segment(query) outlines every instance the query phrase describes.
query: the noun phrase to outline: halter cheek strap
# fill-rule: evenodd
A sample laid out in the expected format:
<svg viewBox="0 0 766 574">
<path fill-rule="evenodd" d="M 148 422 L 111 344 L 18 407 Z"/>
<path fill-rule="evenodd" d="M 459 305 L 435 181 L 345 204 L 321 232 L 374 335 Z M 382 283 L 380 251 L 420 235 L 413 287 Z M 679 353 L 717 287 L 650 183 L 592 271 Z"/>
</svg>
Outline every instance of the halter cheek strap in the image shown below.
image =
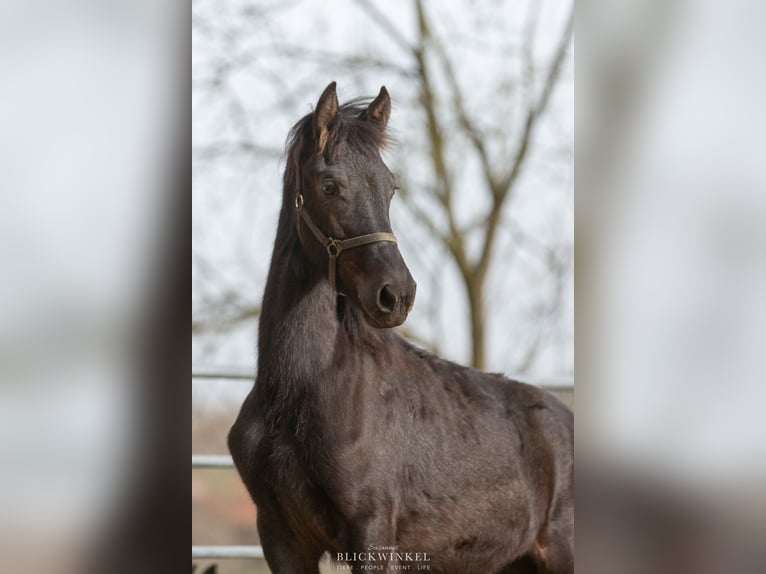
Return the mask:
<svg viewBox="0 0 766 574">
<path fill-rule="evenodd" d="M 299 217 L 297 224 L 299 238 L 302 240 L 300 232 L 300 222 L 303 221 L 315 237 L 324 247 L 328 255 L 328 276 L 331 287 L 337 291 L 336 282 L 336 262 L 339 256 L 343 251 L 379 242 L 388 242 L 397 243 L 396 237 L 392 233 L 384 232 L 377 232 L 353 237 L 346 239 L 337 239 L 326 235 L 318 228 L 304 208 L 304 200 L 302 194 L 298 193 L 295 199 L 296 210 Z"/>
</svg>

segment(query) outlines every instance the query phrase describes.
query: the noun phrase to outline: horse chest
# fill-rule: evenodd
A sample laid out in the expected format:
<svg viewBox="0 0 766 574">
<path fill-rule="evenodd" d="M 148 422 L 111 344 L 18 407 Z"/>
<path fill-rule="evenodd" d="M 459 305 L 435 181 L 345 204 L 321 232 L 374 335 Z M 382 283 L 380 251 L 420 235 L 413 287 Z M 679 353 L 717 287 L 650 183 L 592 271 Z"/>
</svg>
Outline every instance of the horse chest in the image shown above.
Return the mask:
<svg viewBox="0 0 766 574">
<path fill-rule="evenodd" d="M 343 546 L 346 536 L 346 524 L 328 488 L 329 473 L 316 460 L 326 459 L 326 453 L 317 454 L 315 444 L 298 442 L 294 432 L 265 433 L 261 431 L 250 434 L 248 444 L 242 446 L 252 454 L 251 463 L 248 470 L 243 476 L 259 508 L 268 508 L 275 518 L 286 523 L 299 539 L 328 548 L 339 548 Z"/>
</svg>

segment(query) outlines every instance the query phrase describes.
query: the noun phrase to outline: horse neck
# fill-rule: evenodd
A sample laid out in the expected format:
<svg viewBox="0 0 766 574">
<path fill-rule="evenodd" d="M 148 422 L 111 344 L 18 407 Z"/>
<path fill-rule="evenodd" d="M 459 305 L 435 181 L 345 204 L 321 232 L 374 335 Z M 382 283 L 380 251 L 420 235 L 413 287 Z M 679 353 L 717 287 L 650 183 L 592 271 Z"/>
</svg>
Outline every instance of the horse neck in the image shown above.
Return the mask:
<svg viewBox="0 0 766 574">
<path fill-rule="evenodd" d="M 360 332 L 370 335 L 371 328 L 361 321 L 356 310 L 349 308 L 338 310 L 337 294 L 330 286 L 325 270 L 314 267 L 307 263 L 297 234 L 292 204 L 286 200 L 283 206 L 268 277 L 264 293 L 259 328 L 259 350 L 258 367 L 259 379 L 278 381 L 282 384 L 308 384 L 331 363 L 338 345 L 354 346 Z M 350 338 L 348 331 L 349 323 L 353 324 L 357 336 Z"/>
</svg>

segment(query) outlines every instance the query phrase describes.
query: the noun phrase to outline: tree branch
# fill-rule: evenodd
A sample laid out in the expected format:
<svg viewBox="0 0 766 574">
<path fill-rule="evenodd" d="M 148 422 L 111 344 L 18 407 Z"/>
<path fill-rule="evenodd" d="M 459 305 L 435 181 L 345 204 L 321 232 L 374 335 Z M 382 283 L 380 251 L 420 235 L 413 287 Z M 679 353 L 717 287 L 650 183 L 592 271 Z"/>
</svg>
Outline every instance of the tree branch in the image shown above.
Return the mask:
<svg viewBox="0 0 766 574">
<path fill-rule="evenodd" d="M 475 269 L 477 275 L 482 276 L 486 274 L 493 250 L 498 227 L 502 218 L 502 210 L 512 191 L 527 157 L 532 135 L 539 119 L 546 109 L 557 81 L 570 44 L 573 28 L 574 4 L 572 4 L 563 30 L 547 75 L 544 84 L 543 89 L 536 103 L 528 110 L 523 130 L 512 162 L 512 166 L 507 176 L 500 181 L 498 189 L 493 194 L 494 203 L 487 220 L 487 228 L 480 257 Z"/>
<path fill-rule="evenodd" d="M 369 15 L 371 20 L 379 27 L 404 50 L 409 53 L 413 53 L 413 48 L 405 37 L 391 21 L 369 0 L 356 0 L 356 3 Z"/>
<path fill-rule="evenodd" d="M 214 319 L 206 318 L 192 319 L 192 335 L 197 335 L 210 332 L 218 332 L 231 330 L 250 320 L 257 318 L 260 314 L 260 306 L 250 306 L 237 309 L 234 313 L 221 317 L 219 313 L 214 313 L 218 316 Z"/>
</svg>

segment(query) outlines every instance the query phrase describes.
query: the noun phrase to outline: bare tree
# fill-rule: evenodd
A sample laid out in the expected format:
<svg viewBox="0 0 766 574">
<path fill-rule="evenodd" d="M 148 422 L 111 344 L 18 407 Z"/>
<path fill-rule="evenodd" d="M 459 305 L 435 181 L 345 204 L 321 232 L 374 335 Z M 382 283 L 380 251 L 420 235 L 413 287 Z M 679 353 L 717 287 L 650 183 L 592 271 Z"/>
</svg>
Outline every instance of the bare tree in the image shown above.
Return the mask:
<svg viewBox="0 0 766 574">
<path fill-rule="evenodd" d="M 438 218 L 430 211 L 420 208 L 408 193 L 402 194 L 413 213 L 447 249 L 460 273 L 467 296 L 471 317 L 472 365 L 478 368 L 486 368 L 486 289 L 488 273 L 497 244 L 498 231 L 503 223 L 504 208 L 511 199 L 528 156 L 536 126 L 547 107 L 556 84 L 571 40 L 573 28 L 573 4 L 570 10 L 539 93 L 528 99 L 524 122 L 519 130 L 500 130 L 501 138 L 516 141 L 512 146 L 500 145 L 513 149 L 505 161 L 493 162 L 487 144 L 487 137 L 472 119 L 455 72 L 454 65 L 445 48 L 444 40 L 435 34 L 422 0 L 413 0 L 417 16 L 417 41 L 412 45 L 406 38 L 370 0 L 355 0 L 369 15 L 371 20 L 386 31 L 391 39 L 407 52 L 412 59 L 419 88 L 419 101 L 426 118 L 428 142 L 430 146 L 431 176 L 434 185 L 430 190 L 441 211 Z M 481 165 L 483 191 L 490 197 L 490 207 L 478 221 L 480 225 L 467 227 L 459 225 L 456 215 L 454 177 L 447 160 L 450 137 L 439 117 L 438 109 L 440 104 L 435 94 L 434 79 L 437 64 L 445 77 L 452 111 L 457 119 L 457 127 L 468 140 Z M 478 255 L 471 257 L 467 246 L 469 233 L 480 226 L 483 234 Z M 442 230 L 438 222 L 446 218 L 448 229 Z M 526 38 L 527 46 L 534 39 L 530 36 Z M 534 64 L 528 59 L 528 71 Z"/>
</svg>

